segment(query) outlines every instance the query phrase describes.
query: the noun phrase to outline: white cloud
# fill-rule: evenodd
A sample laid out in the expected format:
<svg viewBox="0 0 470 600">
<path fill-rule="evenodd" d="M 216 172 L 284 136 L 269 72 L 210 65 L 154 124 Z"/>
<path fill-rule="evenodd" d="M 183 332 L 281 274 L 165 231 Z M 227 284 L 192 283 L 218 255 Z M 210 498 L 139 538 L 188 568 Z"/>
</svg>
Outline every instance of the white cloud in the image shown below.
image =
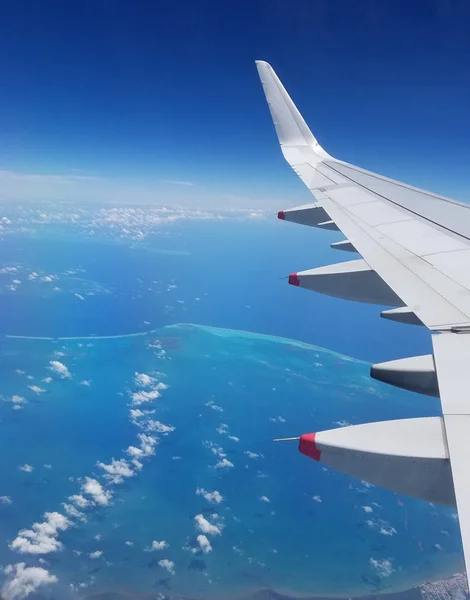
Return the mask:
<svg viewBox="0 0 470 600">
<path fill-rule="evenodd" d="M 13 395 L 11 399 L 11 401 L 12 403 L 17 405 L 26 403 L 26 402 L 25 398 L 17 395 Z"/>
<path fill-rule="evenodd" d="M 196 528 L 204 534 L 217 535 L 221 534 L 221 528 L 218 526 L 209 522 L 204 516 L 203 514 L 199 514 L 194 517 Z"/>
<path fill-rule="evenodd" d="M 34 523 L 31 529 L 20 530 L 17 536 L 10 545 L 10 550 L 15 550 L 21 553 L 38 554 L 46 554 L 60 550 L 63 544 L 57 539 L 60 531 L 66 531 L 72 523 L 63 515 L 57 512 L 46 512 L 44 515 L 45 520 L 41 523 Z"/>
<path fill-rule="evenodd" d="M 167 570 L 170 574 L 174 575 L 175 572 L 174 567 L 174 562 L 166 558 L 159 561 L 158 562 L 159 566 Z"/>
<path fill-rule="evenodd" d="M 78 293 L 74 293 L 74 296 L 78 299 L 83 301 L 84 299 L 85 301 L 85 297 L 82 295 Z"/>
<path fill-rule="evenodd" d="M 258 499 L 261 499 L 259 500 L 266 503 L 270 503 L 271 502 L 269 498 L 266 496 L 262 496 Z"/>
<path fill-rule="evenodd" d="M 396 529 L 391 526 L 385 521 L 381 519 L 375 520 L 371 519 L 366 521 L 366 524 L 372 529 L 376 530 L 383 535 L 392 537 L 397 533 Z"/>
<path fill-rule="evenodd" d="M 45 383 L 51 383 L 53 380 L 53 378 L 48 376 L 48 377 L 43 378 L 42 381 Z"/>
<path fill-rule="evenodd" d="M 218 445 L 211 441 L 204 441 L 203 444 L 206 448 L 210 449 L 212 453 L 220 458 L 224 458 L 227 456 L 222 447 Z"/>
<path fill-rule="evenodd" d="M 277 416 L 279 417 L 271 417 L 268 419 L 272 422 L 284 423 L 287 421 L 281 416 Z"/>
<path fill-rule="evenodd" d="M 29 473 L 31 473 L 33 470 L 34 472 L 34 467 L 28 464 L 23 464 L 25 465 L 18 466 L 19 470 Z"/>
<path fill-rule="evenodd" d="M 136 386 L 143 387 L 147 387 L 153 385 L 155 382 L 155 378 L 154 378 L 149 375 L 148 374 L 135 372 L 134 377 L 134 382 Z"/>
<path fill-rule="evenodd" d="M 161 423 L 160 421 L 157 421 L 149 419 L 146 423 L 146 429 L 153 432 L 154 431 L 160 433 L 170 433 L 174 431 L 175 427 Z"/>
<path fill-rule="evenodd" d="M 138 392 L 134 392 L 131 396 L 133 405 L 138 406 L 144 403 L 150 402 L 157 399 L 161 396 L 160 392 L 156 389 L 148 391 L 141 390 Z"/>
<path fill-rule="evenodd" d="M 394 536 L 397 532 L 395 528 L 391 527 L 382 526 L 379 530 L 379 533 L 386 536 L 390 536 L 390 537 Z"/>
<path fill-rule="evenodd" d="M 213 548 L 212 547 L 210 542 L 206 536 L 202 534 L 199 534 L 196 539 L 203 553 L 207 553 L 211 552 Z"/>
<path fill-rule="evenodd" d="M 234 464 L 230 461 L 225 458 L 222 459 L 222 460 L 216 463 L 215 468 L 233 468 L 234 466 Z"/>
<path fill-rule="evenodd" d="M 137 438 L 138 437 L 141 443 L 141 448 L 143 452 L 143 456 L 152 456 L 155 452 L 154 448 L 157 443 L 157 439 L 153 437 L 146 434 L 138 434 Z"/>
<path fill-rule="evenodd" d="M 135 420 L 143 416 L 145 416 L 146 413 L 139 409 L 130 409 L 129 413 L 131 420 Z"/>
<path fill-rule="evenodd" d="M 38 394 L 44 393 L 46 390 L 39 387 L 40 386 L 35 385 L 32 385 L 28 386 L 28 388 L 35 393 Z"/>
<path fill-rule="evenodd" d="M 394 571 L 391 559 L 385 559 L 381 560 L 379 559 L 375 559 L 371 557 L 369 560 L 369 564 L 374 568 L 380 578 L 385 578 L 390 576 Z"/>
<path fill-rule="evenodd" d="M 49 362 L 49 369 L 58 375 L 62 378 L 70 378 L 71 374 L 66 366 L 62 363 L 58 361 L 54 360 Z"/>
<path fill-rule="evenodd" d="M 166 541 L 162 540 L 163 541 L 159 541 L 153 540 L 151 546 L 148 550 L 149 551 L 157 551 L 165 549 L 169 547 L 168 543 Z"/>
<path fill-rule="evenodd" d="M 86 476 L 85 482 L 82 486 L 82 491 L 87 494 L 91 496 L 96 503 L 102 505 L 108 505 L 112 496 L 111 492 L 105 490 L 99 482 L 95 479 L 90 478 Z"/>
<path fill-rule="evenodd" d="M 124 478 L 132 477 L 134 474 L 134 472 L 127 461 L 123 459 L 117 460 L 113 458 L 111 464 L 106 464 L 102 462 L 97 462 L 97 466 L 103 469 L 106 473 L 105 477 L 113 484 L 119 484 L 123 482 Z"/>
<path fill-rule="evenodd" d="M 198 488 L 196 491 L 196 495 L 201 495 L 209 502 L 213 504 L 220 504 L 223 500 L 223 496 L 216 490 L 212 491 L 214 492 L 209 492 L 202 488 Z"/>
<path fill-rule="evenodd" d="M 232 435 L 229 435 L 228 438 L 236 442 L 238 442 L 241 440 L 237 437 Z"/>
<path fill-rule="evenodd" d="M 99 550 L 92 552 L 87 555 L 92 559 L 96 559 L 100 558 L 103 554 L 103 551 Z"/>
<path fill-rule="evenodd" d="M 34 592 L 39 588 L 46 585 L 57 582 L 57 577 L 49 573 L 49 571 L 41 567 L 26 567 L 26 563 L 22 562 L 14 565 L 9 565 L 4 568 L 3 572 L 8 578 L 2 589 L 2 595 L 8 600 L 22 600 L 30 594 Z"/>
<path fill-rule="evenodd" d="M 248 456 L 250 459 L 254 459 L 255 460 L 260 458 L 264 458 L 264 456 L 262 454 L 253 452 L 248 450 L 243 453 Z"/>
<path fill-rule="evenodd" d="M 144 455 L 144 453 L 142 449 L 134 446 L 129 446 L 126 451 L 126 453 L 130 456 L 135 457 L 139 457 Z"/>
<path fill-rule="evenodd" d="M 75 518 L 76 518 L 82 521 L 86 521 L 86 518 L 84 514 L 76 508 L 73 504 L 63 503 L 62 504 L 62 505 L 64 509 L 68 516 Z"/>
<path fill-rule="evenodd" d="M 82 380 L 81 382 L 80 380 L 80 385 L 87 387 L 90 387 L 92 382 L 90 381 L 92 380 Z"/>
<path fill-rule="evenodd" d="M 131 541 L 126 541 L 125 544 L 127 546 L 131 547 L 135 544 Z"/>
<path fill-rule="evenodd" d="M 194 183 L 189 181 L 175 180 L 163 180 L 163 183 L 165 183 L 173 185 L 191 187 L 196 185 Z"/>
<path fill-rule="evenodd" d="M 341 421 L 335 421 L 334 424 L 338 425 L 340 427 L 347 427 L 351 425 L 350 423 L 344 420 L 339 420 Z"/>
<path fill-rule="evenodd" d="M 214 401 L 210 400 L 209 401 L 205 403 L 205 406 L 210 408 L 216 411 L 220 412 L 224 412 L 224 409 L 220 406 L 215 404 Z"/>
<path fill-rule="evenodd" d="M 51 468 L 52 470 L 52 465 L 48 463 L 45 463 L 44 465 L 43 463 L 43 467 L 50 470 Z"/>
<path fill-rule="evenodd" d="M 0 504 L 6 505 L 10 505 L 12 504 L 12 500 L 10 496 L 0 496 Z"/>
<path fill-rule="evenodd" d="M 364 506 L 360 507 L 364 510 L 364 512 L 368 513 L 372 513 L 373 512 L 373 508 L 370 506 Z"/>
<path fill-rule="evenodd" d="M 92 503 L 82 495 L 73 495 L 69 497 L 69 501 L 73 502 L 78 506 L 81 508 L 86 508 Z"/>
<path fill-rule="evenodd" d="M 322 503 L 321 497 L 319 495 L 315 495 L 314 497 L 313 495 L 313 500 L 319 503 Z"/>
</svg>

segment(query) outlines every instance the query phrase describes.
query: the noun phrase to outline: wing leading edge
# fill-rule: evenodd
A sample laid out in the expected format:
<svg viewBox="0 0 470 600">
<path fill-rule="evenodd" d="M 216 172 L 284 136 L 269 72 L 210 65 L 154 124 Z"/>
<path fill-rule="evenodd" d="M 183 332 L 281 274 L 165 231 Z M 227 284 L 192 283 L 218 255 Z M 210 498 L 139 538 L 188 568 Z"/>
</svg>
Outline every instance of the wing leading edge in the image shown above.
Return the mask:
<svg viewBox="0 0 470 600">
<path fill-rule="evenodd" d="M 470 211 L 468 206 L 365 170 L 330 156 L 319 144 L 270 65 L 263 61 L 257 61 L 257 67 L 284 157 L 315 197 L 314 203 L 278 212 L 281 219 L 322 229 L 340 230 L 347 239 L 331 245 L 335 249 L 359 253 L 363 259 L 321 267 L 290 275 L 289 284 L 343 298 L 395 307 L 382 312 L 383 317 L 400 322 L 426 326 L 433 334 L 433 355 L 408 358 L 372 366 L 372 377 L 399 387 L 440 397 L 444 417 L 436 420 L 414 419 L 404 422 L 373 423 L 363 427 L 359 435 L 351 428 L 300 436 L 300 451 L 335 468 L 366 479 L 370 464 L 370 478 L 381 485 L 413 496 L 457 506 L 458 510 L 466 565 L 470 570 L 470 481 L 467 475 L 467 459 L 470 442 L 470 401 L 468 397 L 470 354 Z M 415 432 L 414 441 L 399 452 L 381 447 L 380 442 L 384 434 L 401 431 L 403 441 L 409 437 L 410 428 Z M 397 464 L 397 469 L 389 477 L 376 471 L 382 457 Z M 422 486 L 416 484 L 416 459 L 423 460 L 429 474 Z M 408 487 L 396 489 L 399 471 L 410 478 Z M 442 476 L 448 464 L 449 477 Z M 443 433 L 431 436 L 430 431 Z"/>
</svg>

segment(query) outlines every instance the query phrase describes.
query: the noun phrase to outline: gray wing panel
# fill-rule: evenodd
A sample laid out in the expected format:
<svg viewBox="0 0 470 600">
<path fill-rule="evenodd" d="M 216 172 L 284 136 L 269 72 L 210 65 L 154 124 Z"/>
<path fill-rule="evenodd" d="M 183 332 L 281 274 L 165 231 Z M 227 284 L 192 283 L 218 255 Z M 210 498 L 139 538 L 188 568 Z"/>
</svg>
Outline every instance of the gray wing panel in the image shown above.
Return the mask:
<svg viewBox="0 0 470 600">
<path fill-rule="evenodd" d="M 469 378 L 468 372 L 470 361 L 470 334 L 448 334 L 432 335 L 435 363 L 446 432 L 448 450 L 450 459 L 465 559 L 467 566 L 467 572 L 470 572 L 470 484 L 469 461 L 470 421 Z"/>
</svg>

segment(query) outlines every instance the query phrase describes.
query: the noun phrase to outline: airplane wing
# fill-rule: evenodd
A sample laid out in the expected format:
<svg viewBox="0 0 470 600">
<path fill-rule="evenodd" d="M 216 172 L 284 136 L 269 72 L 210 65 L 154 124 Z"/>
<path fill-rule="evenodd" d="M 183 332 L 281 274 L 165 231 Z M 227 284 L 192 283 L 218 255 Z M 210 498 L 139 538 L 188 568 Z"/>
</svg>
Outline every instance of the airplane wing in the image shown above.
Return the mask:
<svg viewBox="0 0 470 600">
<path fill-rule="evenodd" d="M 470 477 L 466 469 L 470 446 L 470 249 L 470 206 L 402 183 L 334 158 L 320 146 L 270 65 L 263 61 L 257 61 L 257 67 L 284 157 L 314 196 L 314 203 L 278 212 L 279 219 L 325 229 L 342 231 L 346 239 L 331 245 L 335 249 L 358 253 L 362 258 L 291 274 L 288 279 L 290 284 L 342 298 L 393 307 L 382 312 L 382 317 L 399 322 L 426 326 L 432 333 L 433 355 L 405 358 L 371 366 L 372 377 L 399 387 L 440 397 L 443 415 L 442 419 L 415 419 L 369 424 L 305 435 L 300 438 L 300 451 L 333 467 L 403 493 L 458 506 L 458 510 L 466 565 L 470 570 Z M 417 485 L 416 461 L 422 461 L 428 473 L 421 486 Z M 398 451 L 383 441 L 398 433 L 401 445 Z M 390 475 L 388 479 L 378 473 L 381 460 L 389 463 Z"/>
</svg>

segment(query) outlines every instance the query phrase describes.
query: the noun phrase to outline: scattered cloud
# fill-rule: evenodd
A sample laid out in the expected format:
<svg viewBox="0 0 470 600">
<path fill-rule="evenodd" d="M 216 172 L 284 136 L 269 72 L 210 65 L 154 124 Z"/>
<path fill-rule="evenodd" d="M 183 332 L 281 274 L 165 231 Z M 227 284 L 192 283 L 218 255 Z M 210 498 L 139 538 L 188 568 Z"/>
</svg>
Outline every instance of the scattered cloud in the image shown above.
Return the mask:
<svg viewBox="0 0 470 600">
<path fill-rule="evenodd" d="M 113 484 L 119 484 L 123 482 L 124 478 L 128 478 L 133 476 L 134 472 L 127 461 L 123 459 L 117 460 L 113 458 L 110 464 L 106 464 L 102 462 L 97 462 L 97 466 L 104 470 L 106 473 L 105 478 L 109 480 Z"/>
<path fill-rule="evenodd" d="M 129 414 L 132 421 L 133 419 L 133 421 L 141 417 L 145 416 L 146 413 L 139 409 L 130 409 Z"/>
<path fill-rule="evenodd" d="M 364 512 L 368 513 L 372 513 L 373 512 L 373 508 L 370 506 L 364 506 L 360 507 L 364 510 Z"/>
<path fill-rule="evenodd" d="M 314 497 L 313 495 L 313 500 L 319 503 L 322 503 L 322 500 L 320 496 L 319 495 L 315 495 Z"/>
<path fill-rule="evenodd" d="M 204 554 L 211 552 L 213 548 L 209 540 L 205 535 L 201 534 L 196 538 L 200 548 Z"/>
<path fill-rule="evenodd" d="M 199 514 L 194 517 L 196 528 L 204 534 L 215 535 L 220 535 L 222 530 L 219 526 L 209 522 L 204 516 L 203 514 Z"/>
<path fill-rule="evenodd" d="M 108 505 L 110 501 L 112 496 L 111 492 L 105 490 L 99 482 L 95 479 L 89 477 L 85 477 L 85 482 L 82 486 L 82 491 L 92 497 L 93 501 L 100 505 Z"/>
<path fill-rule="evenodd" d="M 383 535 L 392 537 L 392 536 L 396 535 L 397 532 L 395 528 L 391 527 L 386 527 L 383 526 L 379 529 L 379 533 Z"/>
<path fill-rule="evenodd" d="M 390 536 L 390 537 L 395 536 L 397 532 L 395 528 L 391 526 L 385 521 L 381 519 L 373 520 L 375 519 L 371 519 L 366 521 L 366 523 L 370 528 L 378 531 L 381 535 Z"/>
<path fill-rule="evenodd" d="M 260 453 L 256 453 L 248 450 L 243 453 L 248 456 L 251 460 L 252 459 L 256 460 L 260 458 L 264 458 L 264 456 Z"/>
<path fill-rule="evenodd" d="M 34 523 L 31 529 L 26 529 L 19 531 L 18 535 L 10 544 L 10 549 L 21 553 L 38 554 L 46 554 L 60 550 L 63 544 L 57 539 L 60 531 L 66 531 L 72 523 L 63 515 L 57 512 L 46 512 L 44 515 L 44 521 L 40 523 Z"/>
<path fill-rule="evenodd" d="M 70 378 L 71 374 L 67 367 L 62 363 L 59 361 L 54 360 L 49 362 L 49 369 L 62 378 Z"/>
<path fill-rule="evenodd" d="M 0 496 L 0 504 L 6 505 L 10 505 L 12 504 L 12 500 L 10 496 Z"/>
<path fill-rule="evenodd" d="M 374 559 L 372 556 L 369 560 L 369 563 L 376 572 L 380 578 L 386 578 L 390 576 L 394 571 L 391 559 Z"/>
<path fill-rule="evenodd" d="M 137 436 L 141 443 L 140 449 L 143 451 L 143 456 L 147 457 L 152 455 L 156 452 L 154 449 L 157 443 L 157 439 L 153 437 L 146 434 L 139 434 Z"/>
<path fill-rule="evenodd" d="M 125 545 L 131 547 L 135 544 L 133 542 L 128 540 L 128 541 L 125 542 Z"/>
<path fill-rule="evenodd" d="M 134 382 L 136 386 L 141 387 L 148 387 L 154 384 L 156 379 L 149 375 L 148 374 L 135 372 L 134 377 Z"/>
<path fill-rule="evenodd" d="M 46 392 L 46 390 L 36 385 L 31 385 L 27 387 L 32 391 L 37 394 L 40 394 Z"/>
<path fill-rule="evenodd" d="M 88 557 L 92 559 L 96 559 L 100 558 L 103 554 L 103 551 L 99 550 L 89 553 Z"/>
<path fill-rule="evenodd" d="M 232 462 L 225 458 L 222 459 L 222 460 L 216 463 L 215 468 L 233 468 L 234 466 L 234 464 Z"/>
<path fill-rule="evenodd" d="M 91 380 L 82 380 L 81 382 L 80 380 L 80 385 L 87 387 L 90 387 L 92 382 Z"/>
<path fill-rule="evenodd" d="M 173 432 L 175 429 L 175 427 L 161 423 L 160 421 L 157 421 L 149 419 L 146 423 L 145 426 L 147 430 L 153 432 L 164 433 L 164 434 Z"/>
<path fill-rule="evenodd" d="M 224 412 L 224 409 L 220 406 L 215 404 L 213 400 L 209 400 L 209 401 L 205 403 L 205 406 L 210 408 L 216 411 L 220 412 Z"/>
<path fill-rule="evenodd" d="M 132 403 L 133 405 L 138 406 L 144 403 L 150 402 L 157 399 L 161 396 L 160 392 L 156 389 L 152 389 L 154 390 L 146 391 L 142 390 L 135 392 L 131 395 Z"/>
<path fill-rule="evenodd" d="M 174 562 L 166 558 L 158 561 L 158 565 L 167 570 L 170 574 L 174 575 L 175 573 L 174 566 Z"/>
<path fill-rule="evenodd" d="M 18 405 L 26 403 L 26 399 L 23 397 L 17 395 L 13 395 L 11 399 L 11 401 L 14 405 Z"/>
<path fill-rule="evenodd" d="M 194 183 L 189 181 L 173 180 L 163 180 L 163 183 L 174 185 L 190 187 L 192 187 L 196 185 Z"/>
<path fill-rule="evenodd" d="M 78 293 L 74 293 L 74 296 L 78 299 L 83 301 L 84 299 L 85 301 L 85 297 L 82 295 Z"/>
<path fill-rule="evenodd" d="M 203 496 L 207 501 L 213 504 L 220 504 L 223 500 L 223 496 L 216 490 L 212 491 L 214 492 L 209 492 L 202 488 L 198 488 L 195 494 Z"/>
<path fill-rule="evenodd" d="M 42 381 L 42 382 L 47 383 L 51 383 L 53 380 L 53 378 L 48 376 L 48 377 L 43 378 Z"/>
<path fill-rule="evenodd" d="M 283 416 L 279 416 L 277 417 L 270 417 L 269 419 L 271 422 L 284 423 L 286 422 L 285 418 L 281 417 Z"/>
<path fill-rule="evenodd" d="M 262 496 L 258 499 L 261 499 L 259 500 L 266 503 L 270 503 L 272 501 L 266 496 Z"/>
<path fill-rule="evenodd" d="M 240 438 L 237 437 L 232 435 L 230 435 L 227 437 L 233 441 L 238 442 L 240 441 Z"/>
<path fill-rule="evenodd" d="M 25 464 L 18 467 L 19 469 L 20 470 L 24 472 L 30 473 L 34 471 L 34 467 L 28 464 Z"/>
<path fill-rule="evenodd" d="M 67 515 L 71 517 L 76 518 L 82 521 L 86 521 L 86 518 L 84 514 L 76 508 L 73 504 L 63 503 L 62 504 L 62 505 Z"/>
<path fill-rule="evenodd" d="M 8 600 L 22 600 L 41 587 L 58 582 L 57 577 L 49 573 L 49 571 L 41 567 L 26 567 L 26 563 L 22 562 L 14 565 L 8 565 L 3 569 L 3 573 L 8 577 L 2 589 L 2 595 Z"/>
<path fill-rule="evenodd" d="M 69 501 L 73 502 L 78 506 L 81 508 L 85 508 L 89 506 L 91 504 L 90 500 L 86 499 L 83 495 L 73 495 L 68 498 Z"/>
<path fill-rule="evenodd" d="M 168 543 L 166 541 L 162 540 L 163 541 L 159 541 L 153 540 L 151 546 L 148 550 L 149 551 L 157 551 L 165 549 L 169 547 Z"/>
</svg>

